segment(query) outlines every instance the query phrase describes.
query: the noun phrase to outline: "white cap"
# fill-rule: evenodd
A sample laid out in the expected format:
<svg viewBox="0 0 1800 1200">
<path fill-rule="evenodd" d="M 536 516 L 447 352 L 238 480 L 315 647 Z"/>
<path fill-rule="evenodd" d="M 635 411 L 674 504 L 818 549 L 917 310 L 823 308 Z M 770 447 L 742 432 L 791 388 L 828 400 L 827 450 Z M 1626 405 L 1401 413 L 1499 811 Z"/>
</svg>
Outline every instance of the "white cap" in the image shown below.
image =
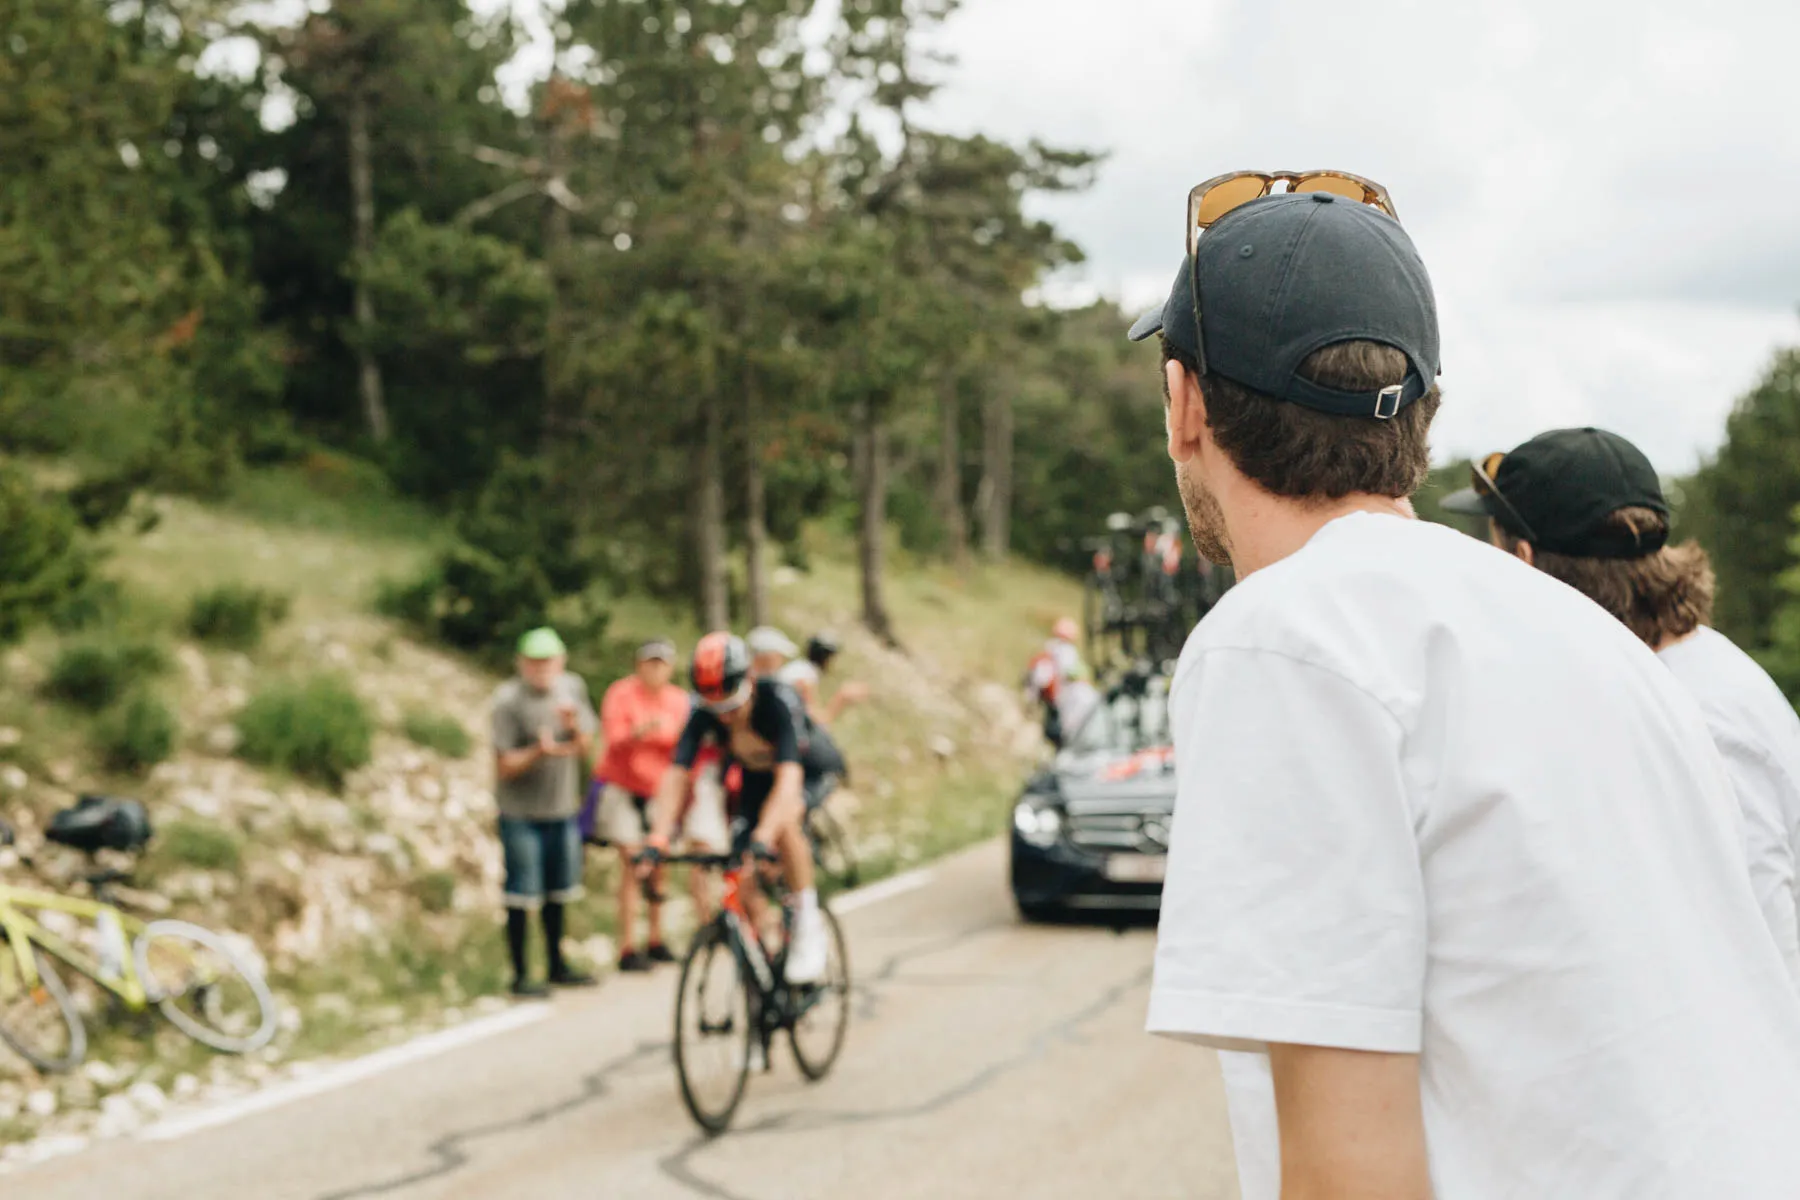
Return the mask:
<svg viewBox="0 0 1800 1200">
<path fill-rule="evenodd" d="M 786 658 L 792 658 L 799 654 L 799 648 L 781 631 L 774 627 L 765 625 L 754 628 L 747 635 L 745 641 L 747 646 L 753 654 L 777 653 Z"/>
</svg>

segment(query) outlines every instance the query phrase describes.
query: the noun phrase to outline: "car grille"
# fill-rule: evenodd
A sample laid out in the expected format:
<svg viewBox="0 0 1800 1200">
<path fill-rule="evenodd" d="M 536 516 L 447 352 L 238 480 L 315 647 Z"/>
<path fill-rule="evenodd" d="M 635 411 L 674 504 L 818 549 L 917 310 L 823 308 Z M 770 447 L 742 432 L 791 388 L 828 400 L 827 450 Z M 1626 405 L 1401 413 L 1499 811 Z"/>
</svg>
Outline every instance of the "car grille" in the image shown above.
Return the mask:
<svg viewBox="0 0 1800 1200">
<path fill-rule="evenodd" d="M 1072 805 L 1068 818 L 1068 840 L 1077 847 L 1105 851 L 1133 851 L 1158 854 L 1166 852 L 1168 815 L 1155 809 L 1097 810 Z"/>
</svg>

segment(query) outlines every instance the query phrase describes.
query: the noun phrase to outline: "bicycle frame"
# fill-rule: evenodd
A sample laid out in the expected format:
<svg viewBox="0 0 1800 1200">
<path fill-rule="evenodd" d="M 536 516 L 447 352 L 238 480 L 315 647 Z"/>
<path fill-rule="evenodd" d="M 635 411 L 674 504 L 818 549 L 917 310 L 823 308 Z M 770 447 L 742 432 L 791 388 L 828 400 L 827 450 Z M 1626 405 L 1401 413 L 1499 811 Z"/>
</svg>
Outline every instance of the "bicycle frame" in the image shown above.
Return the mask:
<svg viewBox="0 0 1800 1200">
<path fill-rule="evenodd" d="M 128 944 L 143 932 L 146 924 L 102 900 L 72 897 L 0 884 L 0 932 L 11 945 L 28 989 L 39 986 L 34 956 L 27 951 L 34 945 L 119 997 L 128 1008 L 136 1012 L 147 1008 L 151 1000 L 138 974 L 134 955 L 125 954 L 117 979 L 107 979 L 101 963 L 78 946 L 52 932 L 26 913 L 27 909 L 68 914 L 90 924 L 97 924 L 102 916 L 109 913 L 118 921 Z"/>
<path fill-rule="evenodd" d="M 755 980 L 761 997 L 765 998 L 773 992 L 777 985 L 773 969 L 742 894 L 744 869 L 740 867 L 723 872 L 720 914 L 718 919 L 725 923 L 731 934 L 731 941 L 735 951 L 748 967 Z"/>
</svg>

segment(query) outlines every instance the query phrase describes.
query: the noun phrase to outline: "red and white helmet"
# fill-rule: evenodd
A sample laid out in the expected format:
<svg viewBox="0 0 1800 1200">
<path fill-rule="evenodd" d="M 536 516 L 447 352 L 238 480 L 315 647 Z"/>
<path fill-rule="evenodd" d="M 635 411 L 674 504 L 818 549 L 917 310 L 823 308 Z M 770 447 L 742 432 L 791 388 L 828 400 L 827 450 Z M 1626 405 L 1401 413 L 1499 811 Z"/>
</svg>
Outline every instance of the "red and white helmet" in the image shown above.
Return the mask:
<svg viewBox="0 0 1800 1200">
<path fill-rule="evenodd" d="M 705 706 L 715 712 L 725 712 L 739 707 L 748 697 L 750 689 L 751 656 L 743 640 L 727 631 L 717 631 L 704 636 L 695 647 L 690 670 L 690 677 L 693 688 Z"/>
</svg>

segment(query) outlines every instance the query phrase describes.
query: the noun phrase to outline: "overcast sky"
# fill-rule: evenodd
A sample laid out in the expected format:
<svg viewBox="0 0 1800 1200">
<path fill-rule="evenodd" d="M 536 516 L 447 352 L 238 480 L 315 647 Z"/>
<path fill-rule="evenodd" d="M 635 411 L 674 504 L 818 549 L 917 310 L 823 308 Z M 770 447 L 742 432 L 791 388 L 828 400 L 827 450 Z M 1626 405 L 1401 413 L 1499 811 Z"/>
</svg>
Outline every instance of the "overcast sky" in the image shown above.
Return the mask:
<svg viewBox="0 0 1800 1200">
<path fill-rule="evenodd" d="M 1088 251 L 1090 263 L 1068 286 L 1147 308 L 1164 293 L 1180 261 L 1185 191 L 1202 178 L 1237 168 L 1343 168 L 1386 183 L 1434 278 L 1442 314 L 1445 406 L 1437 427 L 1438 457 L 1509 447 L 1546 427 L 1594 423 L 1635 439 L 1665 471 L 1686 471 L 1719 442 L 1730 403 L 1761 375 L 1775 347 L 1800 341 L 1800 4 L 1792 0 L 1482 0 L 967 0 L 942 39 L 959 60 L 928 112 L 936 126 L 1101 149 L 1111 153 L 1092 192 L 1038 206 Z"/>
</svg>

